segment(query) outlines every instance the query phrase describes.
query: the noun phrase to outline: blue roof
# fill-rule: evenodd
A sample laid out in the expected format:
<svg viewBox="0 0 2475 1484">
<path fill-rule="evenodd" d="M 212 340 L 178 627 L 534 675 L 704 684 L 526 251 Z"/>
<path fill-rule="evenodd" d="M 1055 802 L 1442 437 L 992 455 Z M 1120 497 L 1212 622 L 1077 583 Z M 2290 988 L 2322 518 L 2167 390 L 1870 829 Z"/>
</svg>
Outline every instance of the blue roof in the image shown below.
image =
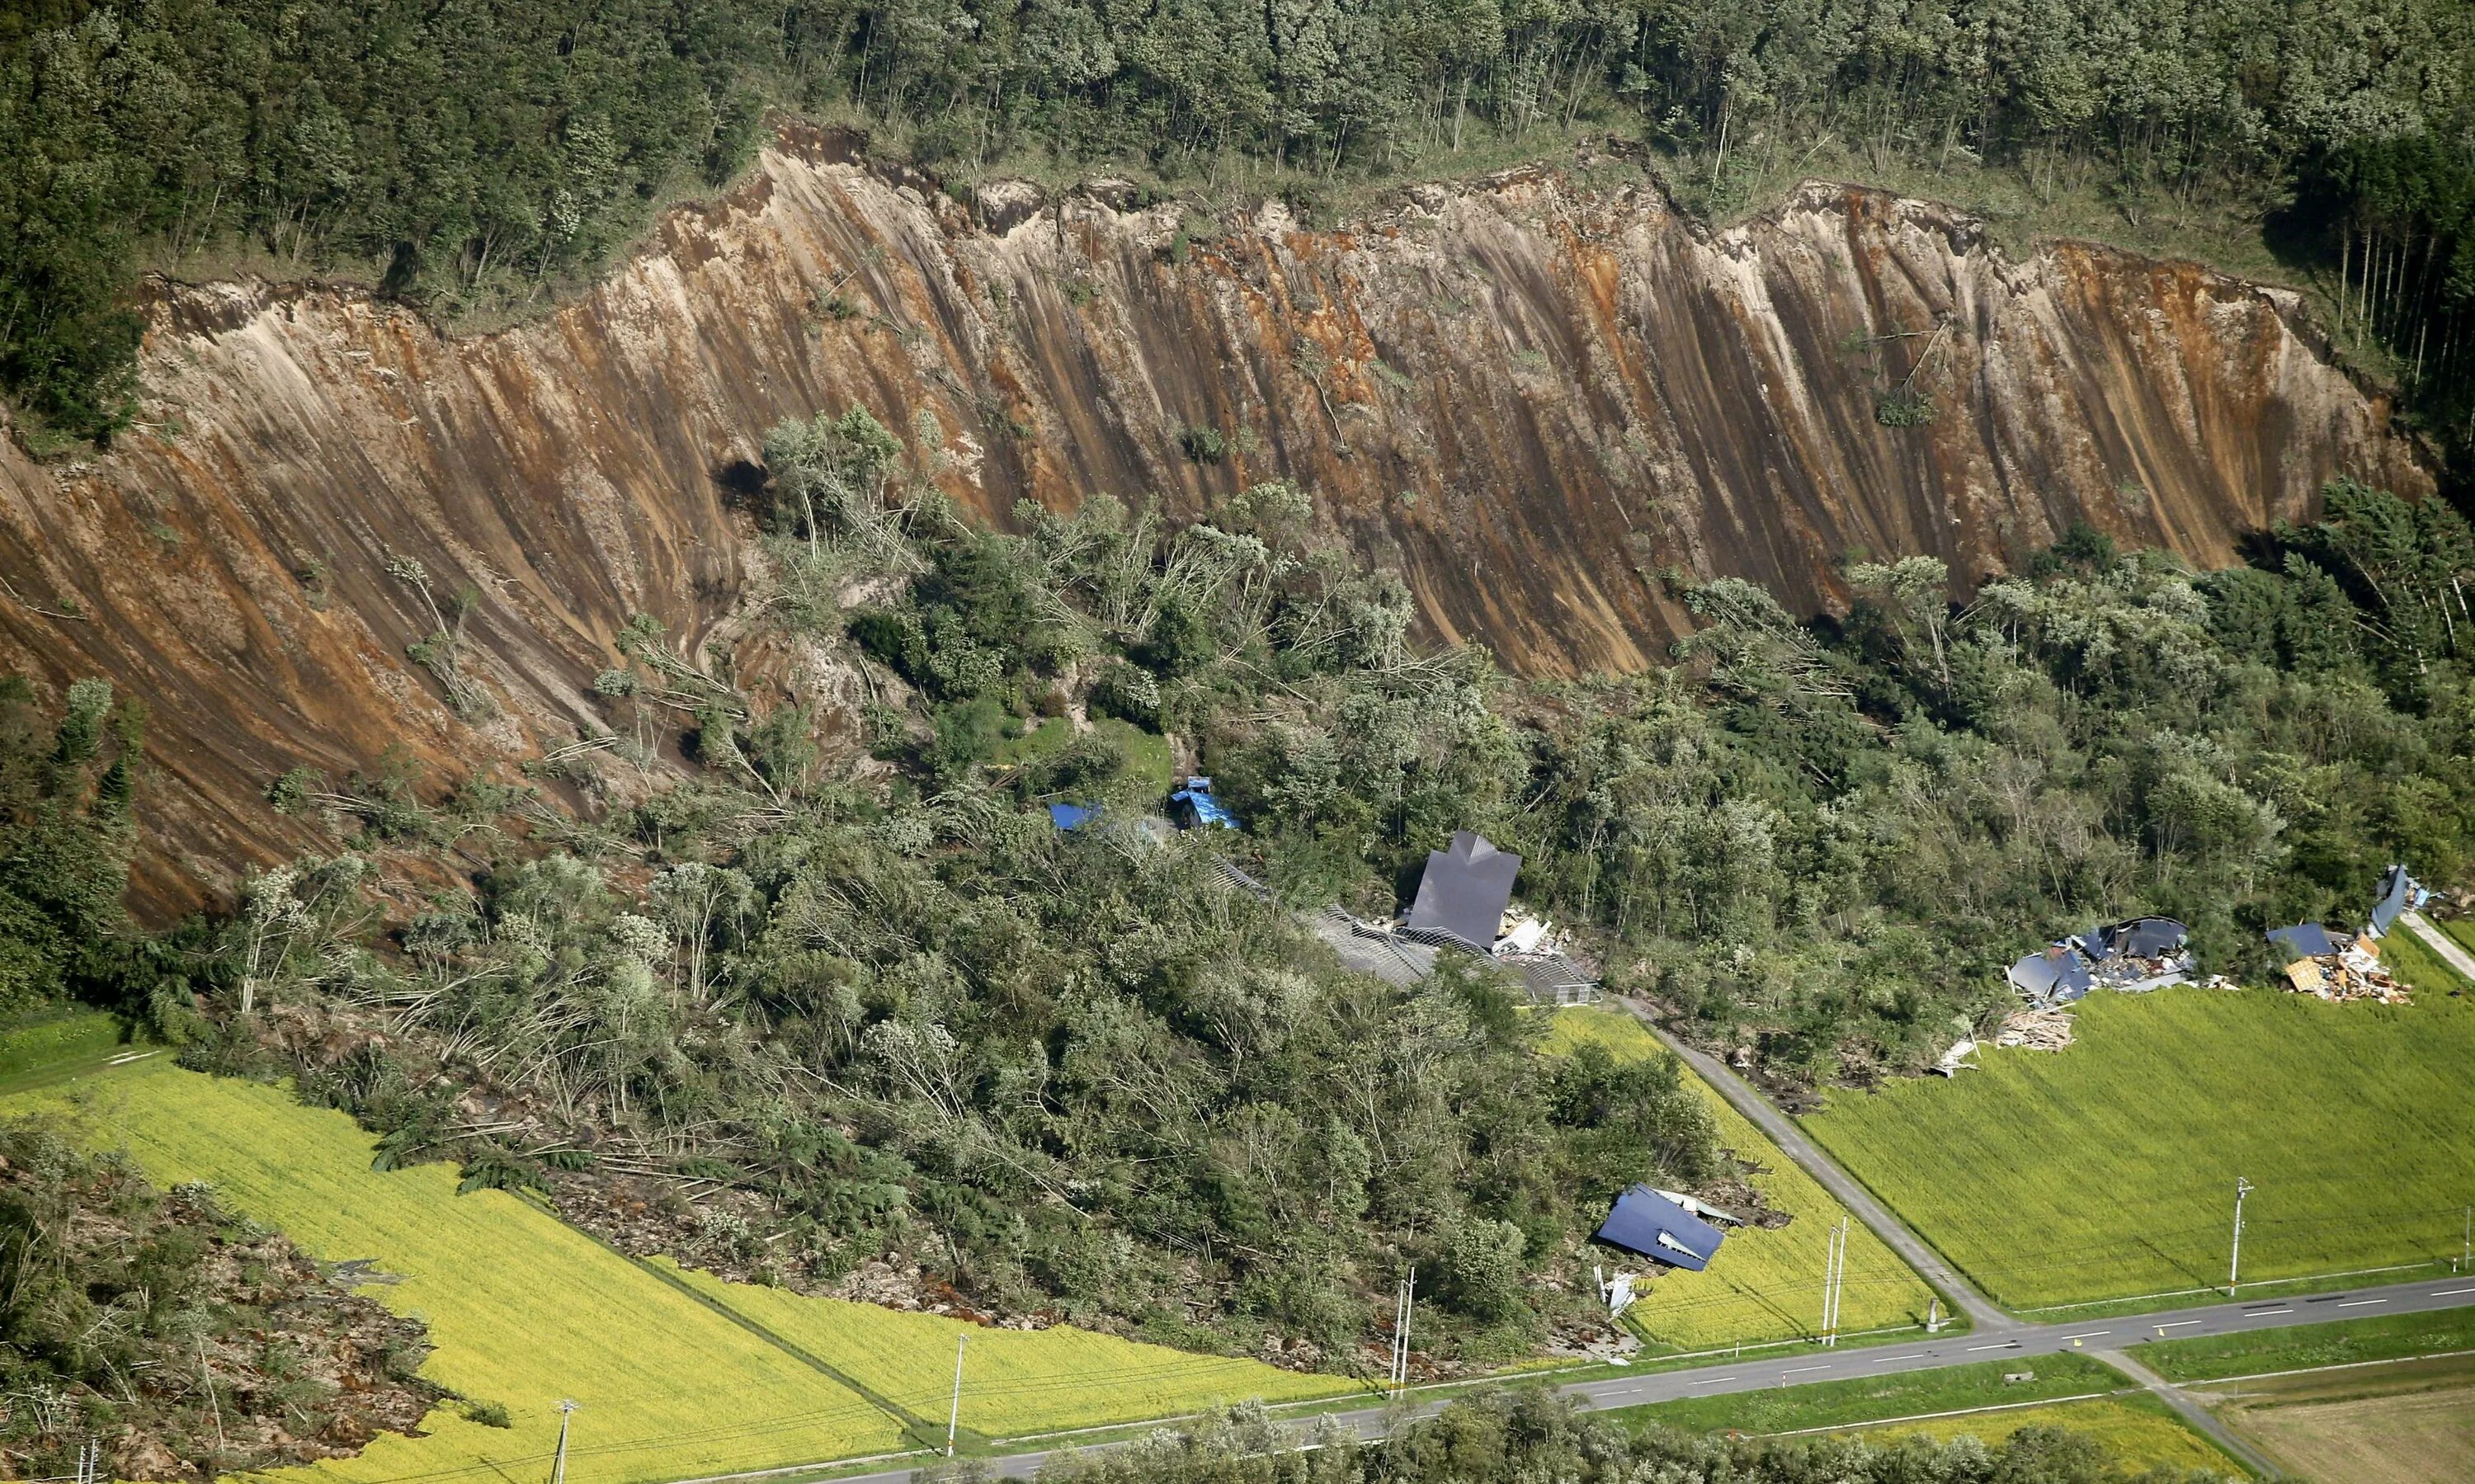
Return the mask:
<svg viewBox="0 0 2475 1484">
<path fill-rule="evenodd" d="M 1239 828 L 1238 819 L 1212 793 L 1212 779 L 1206 776 L 1189 776 L 1186 781 L 1186 787 L 1170 794 L 1171 802 L 1187 804 L 1193 810 L 1195 824 L 1209 824 L 1230 829 Z"/>
<path fill-rule="evenodd" d="M 2340 949 L 2327 930 L 2318 923 L 2304 923 L 2268 931 L 2266 936 L 2270 943 L 2284 946 L 2291 956 L 2289 962 L 2301 959 L 2326 957 L 2337 954 Z"/>
<path fill-rule="evenodd" d="M 1610 1213 L 1595 1234 L 1597 1240 L 1675 1267 L 1697 1272 L 1704 1270 L 1725 1239 L 1718 1228 L 1682 1209 L 1646 1185 L 1634 1185 L 1618 1198 Z"/>
<path fill-rule="evenodd" d="M 1098 807 L 1060 803 L 1054 803 L 1047 806 L 1053 825 L 1060 830 L 1068 831 L 1079 829 L 1098 815 Z"/>
</svg>

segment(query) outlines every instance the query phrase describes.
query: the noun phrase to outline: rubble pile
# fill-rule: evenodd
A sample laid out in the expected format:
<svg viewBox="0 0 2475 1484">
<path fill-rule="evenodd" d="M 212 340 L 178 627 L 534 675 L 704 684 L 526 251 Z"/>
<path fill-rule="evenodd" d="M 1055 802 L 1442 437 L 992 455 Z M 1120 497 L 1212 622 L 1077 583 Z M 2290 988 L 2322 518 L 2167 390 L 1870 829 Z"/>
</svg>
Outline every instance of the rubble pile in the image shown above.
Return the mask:
<svg viewBox="0 0 2475 1484">
<path fill-rule="evenodd" d="M 1995 1038 L 1997 1047 L 2016 1047 L 2046 1051 L 2059 1051 L 2073 1043 L 2073 1017 L 2064 1010 L 2047 1009 L 2025 1009 L 2005 1017 Z"/>
<path fill-rule="evenodd" d="M 2368 937 L 2357 937 L 2333 954 L 2297 959 L 2283 971 L 2290 990 L 2339 1003 L 2369 1001 L 2389 1005 L 2411 1005 L 2411 991 L 2380 964 L 2375 941 Z"/>
</svg>

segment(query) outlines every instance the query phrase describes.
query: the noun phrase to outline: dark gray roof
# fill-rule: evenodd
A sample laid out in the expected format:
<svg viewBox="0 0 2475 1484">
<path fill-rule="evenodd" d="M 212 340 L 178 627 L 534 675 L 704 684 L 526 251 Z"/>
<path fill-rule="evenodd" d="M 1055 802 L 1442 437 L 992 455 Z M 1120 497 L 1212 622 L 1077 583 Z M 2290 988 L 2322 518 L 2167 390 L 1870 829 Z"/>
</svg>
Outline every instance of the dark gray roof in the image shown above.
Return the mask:
<svg viewBox="0 0 2475 1484">
<path fill-rule="evenodd" d="M 2403 864 L 2393 864 L 2384 875 L 2379 900 L 2370 916 L 2369 934 L 2374 937 L 2385 936 L 2404 912 L 2414 909 L 2419 888 Z"/>
<path fill-rule="evenodd" d="M 1523 858 L 1501 850 L 1481 836 L 1465 831 L 1456 833 L 1449 850 L 1431 851 L 1407 924 L 1411 931 L 1444 933 L 1481 951 L 1491 949 Z"/>
<path fill-rule="evenodd" d="M 2022 958 L 2012 966 L 2007 977 L 2027 996 L 2040 1002 L 2078 1000 L 2086 995 L 2094 984 L 2086 961 L 2071 946 L 2059 944 Z"/>
<path fill-rule="evenodd" d="M 2328 931 L 2319 923 L 2304 923 L 2268 931 L 2266 936 L 2269 942 L 2284 947 L 2290 955 L 2289 962 L 2305 958 L 2328 957 L 2340 951 L 2339 945 Z"/>
<path fill-rule="evenodd" d="M 1646 1185 L 1634 1185 L 1621 1195 L 1595 1236 L 1598 1240 L 1671 1266 L 1698 1272 L 1704 1270 L 1726 1238 L 1716 1227 L 1688 1212 Z"/>
</svg>

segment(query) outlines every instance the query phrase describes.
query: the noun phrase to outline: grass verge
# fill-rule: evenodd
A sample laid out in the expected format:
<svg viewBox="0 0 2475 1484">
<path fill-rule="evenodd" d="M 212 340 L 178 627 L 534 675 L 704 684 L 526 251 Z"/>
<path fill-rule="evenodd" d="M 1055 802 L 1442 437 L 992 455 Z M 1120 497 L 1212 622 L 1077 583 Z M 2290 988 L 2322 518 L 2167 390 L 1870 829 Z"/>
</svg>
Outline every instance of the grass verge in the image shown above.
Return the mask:
<svg viewBox="0 0 2475 1484">
<path fill-rule="evenodd" d="M 2346 1320 L 2329 1324 L 2180 1340 L 2153 1341 L 2140 1345 L 2136 1359 L 2162 1376 L 2179 1382 L 2194 1382 L 2280 1372 L 2403 1359 L 2475 1349 L 2475 1309 L 2445 1312 Z"/>
<path fill-rule="evenodd" d="M 1820 1318 L 1821 1287 L 1829 1226 L 1847 1214 L 1843 1206 L 1687 1067 L 1683 1078 L 1710 1108 L 1723 1145 L 1762 1171 L 1752 1179 L 1770 1205 L 1792 1216 L 1789 1225 L 1774 1229 L 1731 1229 L 1719 1256 L 1704 1273 L 1671 1272 L 1657 1278 L 1626 1317 L 1653 1350 L 1688 1350 L 1815 1334 Z M 1851 1225 L 1843 1295 L 1843 1333 L 1925 1323 L 1932 1290 L 1860 1222 Z M 1620 1011 L 1579 1008 L 1555 1011 L 1545 1044 L 1551 1052 L 1592 1040 L 1624 1059 L 1663 1056 L 1665 1050 L 1632 1016 Z"/>
<path fill-rule="evenodd" d="M 2123 1376 L 2091 1357 L 2068 1354 L 1985 1363 L 1720 1396 L 1699 1397 L 1609 1413 L 1630 1424 L 1656 1423 L 1691 1431 L 1731 1429 L 1760 1435 L 1826 1429 L 1982 1407 L 2000 1406 L 2118 1391 L 2130 1384 Z M 2030 1382 L 2005 1383 L 2003 1375 L 2032 1373 Z"/>
<path fill-rule="evenodd" d="M 2031 1426 L 2066 1428 L 2094 1437 L 2105 1449 L 2117 1470 L 2137 1471 L 2162 1467 L 2178 1470 L 2204 1469 L 2240 1478 L 2249 1472 L 2152 1396 L 2125 1395 L 1910 1423 L 1889 1423 L 1861 1431 L 1867 1442 L 1889 1443 L 1910 1436 L 1941 1442 L 1971 1435 L 1991 1446 L 2007 1442 L 2014 1433 Z"/>
<path fill-rule="evenodd" d="M 2334 1005 L 2296 995 L 2188 987 L 2143 996 L 2095 995 L 2078 1009 L 2077 1044 L 2063 1053 L 1988 1050 L 1982 1072 L 1898 1082 L 1873 1093 L 1838 1092 L 1803 1124 L 1818 1142 L 1997 1300 L 2017 1309 L 2174 1293 L 2223 1283 L 2235 1180 L 2255 1184 L 2246 1207 L 2242 1276 L 2249 1280 L 2446 1260 L 2460 1253 L 2463 1204 L 2475 1180 L 2475 1107 L 2463 1095 L 2465 1066 L 2475 1063 L 2475 1005 L 2433 995 L 2411 1007 Z"/>
</svg>

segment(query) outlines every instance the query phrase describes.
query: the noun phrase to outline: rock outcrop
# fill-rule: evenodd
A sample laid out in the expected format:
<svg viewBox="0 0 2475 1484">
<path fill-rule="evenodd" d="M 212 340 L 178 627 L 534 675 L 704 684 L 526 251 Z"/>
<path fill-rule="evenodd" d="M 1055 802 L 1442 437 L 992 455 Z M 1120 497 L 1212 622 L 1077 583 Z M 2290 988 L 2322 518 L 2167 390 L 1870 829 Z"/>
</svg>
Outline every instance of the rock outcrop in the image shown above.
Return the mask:
<svg viewBox="0 0 2475 1484">
<path fill-rule="evenodd" d="M 2050 542 L 2071 520 L 2220 564 L 2244 531 L 2309 514 L 2317 486 L 2338 472 L 2419 494 L 2432 483 L 2384 405 L 2332 366 L 2291 296 L 2180 264 L 2065 242 L 2017 262 L 1947 208 L 1818 182 L 1748 226 L 1710 233 L 1679 215 L 1649 182 L 1593 189 L 1550 167 L 1408 191 L 1396 208 L 1348 230 L 1308 230 L 1274 204 L 1240 221 L 1206 222 L 1104 185 L 1052 202 L 1023 183 L 984 189 L 969 206 L 858 158 L 845 139 L 794 130 L 724 198 L 669 212 L 640 250 L 589 293 L 515 329 L 460 339 L 353 288 L 229 284 L 158 286 L 144 356 L 148 422 L 107 455 L 45 467 L 0 447 L 0 662 L 52 690 L 94 672 L 146 697 L 154 716 L 143 898 L 169 907 L 296 846 L 258 800 L 284 768 L 510 765 L 602 724 L 590 683 L 632 614 L 653 614 L 690 657 L 741 604 L 753 561 L 741 501 L 764 429 L 781 418 L 866 403 L 959 504 L 998 522 L 1025 498 L 1064 508 L 1101 492 L 1195 516 L 1257 479 L 1291 477 L 1366 558 L 1401 569 L 1434 637 L 1485 642 L 1514 669 L 1564 673 L 1652 665 L 1686 621 L 1657 574 L 1745 575 L 1810 612 L 1843 597 L 1833 566 L 1850 554 L 1935 553 L 1964 585 Z M 460 716 L 437 677 L 405 654 L 467 593 L 462 671 L 487 695 Z M 1902 388 L 1931 405 L 1927 420 L 1889 426 L 1879 409 Z"/>
</svg>

